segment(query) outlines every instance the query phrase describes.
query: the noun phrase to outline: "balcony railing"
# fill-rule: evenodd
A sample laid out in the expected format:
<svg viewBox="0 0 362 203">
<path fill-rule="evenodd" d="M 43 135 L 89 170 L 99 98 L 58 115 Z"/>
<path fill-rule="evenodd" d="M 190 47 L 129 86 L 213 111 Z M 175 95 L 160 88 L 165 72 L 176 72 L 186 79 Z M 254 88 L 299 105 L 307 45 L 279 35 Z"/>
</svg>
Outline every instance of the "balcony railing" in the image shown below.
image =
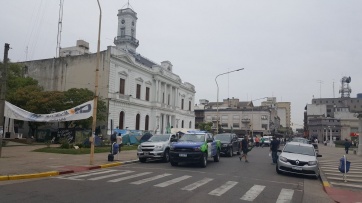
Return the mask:
<svg viewBox="0 0 362 203">
<path fill-rule="evenodd" d="M 139 44 L 139 40 L 138 40 L 132 36 L 126 35 L 121 35 L 123 36 L 118 36 L 114 38 L 114 43 L 117 44 L 127 42 L 131 42 L 131 44 L 132 44 L 137 47 L 138 47 Z"/>
</svg>

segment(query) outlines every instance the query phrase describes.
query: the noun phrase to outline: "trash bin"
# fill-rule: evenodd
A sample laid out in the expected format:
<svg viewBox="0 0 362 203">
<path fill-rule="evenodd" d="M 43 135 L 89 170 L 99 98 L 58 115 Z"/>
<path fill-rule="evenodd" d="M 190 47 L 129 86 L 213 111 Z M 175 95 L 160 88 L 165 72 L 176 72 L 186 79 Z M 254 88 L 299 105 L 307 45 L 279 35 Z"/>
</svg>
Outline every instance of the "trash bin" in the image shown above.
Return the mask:
<svg viewBox="0 0 362 203">
<path fill-rule="evenodd" d="M 5 138 L 10 138 L 11 133 L 10 132 L 6 132 L 5 134 Z"/>
<path fill-rule="evenodd" d="M 350 161 L 346 161 L 346 167 L 345 166 L 345 162 L 344 157 L 340 159 L 340 163 L 339 168 L 338 168 L 341 173 L 345 173 L 349 172 L 350 167 L 351 163 Z M 345 167 L 346 168 L 346 172 L 345 169 Z"/>
</svg>

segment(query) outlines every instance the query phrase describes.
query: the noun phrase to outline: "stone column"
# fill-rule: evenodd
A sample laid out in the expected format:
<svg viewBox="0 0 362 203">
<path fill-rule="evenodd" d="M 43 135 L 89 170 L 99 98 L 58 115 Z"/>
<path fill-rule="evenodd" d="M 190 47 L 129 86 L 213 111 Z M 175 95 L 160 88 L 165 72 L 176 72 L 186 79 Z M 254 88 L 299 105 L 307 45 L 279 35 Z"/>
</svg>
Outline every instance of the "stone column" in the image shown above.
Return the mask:
<svg viewBox="0 0 362 203">
<path fill-rule="evenodd" d="M 155 85 L 156 83 L 155 87 L 156 85 L 155 92 L 154 96 L 155 94 L 154 98 L 155 102 L 158 102 L 158 96 L 159 92 L 158 94 L 159 90 L 159 87 L 158 80 L 155 80 Z"/>
<path fill-rule="evenodd" d="M 358 145 L 357 154 L 358 156 L 362 156 L 362 113 L 359 113 L 358 117 L 359 121 L 359 138 Z"/>
</svg>

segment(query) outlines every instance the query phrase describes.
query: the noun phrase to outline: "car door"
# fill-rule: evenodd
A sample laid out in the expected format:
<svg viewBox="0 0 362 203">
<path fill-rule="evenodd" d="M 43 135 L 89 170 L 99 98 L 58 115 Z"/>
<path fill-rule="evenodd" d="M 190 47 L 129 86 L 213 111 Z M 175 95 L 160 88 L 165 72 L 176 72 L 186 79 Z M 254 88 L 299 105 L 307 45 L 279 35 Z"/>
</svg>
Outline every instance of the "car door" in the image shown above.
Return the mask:
<svg viewBox="0 0 362 203">
<path fill-rule="evenodd" d="M 232 138 L 232 143 L 234 153 L 235 152 L 237 152 L 239 147 L 238 144 L 237 138 L 235 134 L 233 134 L 231 140 Z"/>
<path fill-rule="evenodd" d="M 217 148 L 216 143 L 212 135 L 211 134 L 207 134 L 207 135 L 206 137 L 213 140 L 213 142 L 209 142 L 208 145 L 208 147 L 209 151 L 208 149 L 209 157 L 210 157 L 214 156 L 216 153 L 216 149 L 217 151 L 216 146 Z"/>
</svg>

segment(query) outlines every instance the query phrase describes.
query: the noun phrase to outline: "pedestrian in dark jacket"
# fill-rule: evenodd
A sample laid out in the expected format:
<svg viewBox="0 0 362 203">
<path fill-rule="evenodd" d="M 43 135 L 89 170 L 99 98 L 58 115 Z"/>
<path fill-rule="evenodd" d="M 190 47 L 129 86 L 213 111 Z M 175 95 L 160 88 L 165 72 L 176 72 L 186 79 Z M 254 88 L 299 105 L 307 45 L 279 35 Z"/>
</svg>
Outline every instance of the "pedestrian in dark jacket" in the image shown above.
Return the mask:
<svg viewBox="0 0 362 203">
<path fill-rule="evenodd" d="M 351 144 L 348 139 L 345 139 L 345 143 L 344 143 L 346 154 L 348 154 L 348 151 L 351 145 Z"/>
<path fill-rule="evenodd" d="M 272 159 L 273 163 L 271 164 L 276 164 L 277 162 L 277 158 L 278 160 L 277 154 L 280 142 L 279 144 L 279 142 L 274 135 L 273 139 L 270 144 L 270 150 L 272 154 Z"/>
</svg>

